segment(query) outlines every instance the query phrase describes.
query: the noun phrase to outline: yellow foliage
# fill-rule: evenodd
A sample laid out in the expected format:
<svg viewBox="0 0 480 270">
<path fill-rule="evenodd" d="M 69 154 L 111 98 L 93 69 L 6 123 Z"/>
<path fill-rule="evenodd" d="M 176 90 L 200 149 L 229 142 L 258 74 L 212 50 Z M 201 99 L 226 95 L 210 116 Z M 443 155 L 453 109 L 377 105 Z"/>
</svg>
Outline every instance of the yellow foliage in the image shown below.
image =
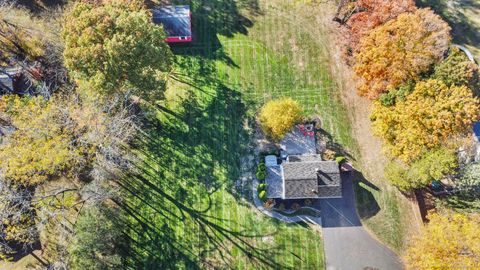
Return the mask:
<svg viewBox="0 0 480 270">
<path fill-rule="evenodd" d="M 375 99 L 382 93 L 394 88 L 410 80 L 417 80 L 420 73 L 427 71 L 431 65 L 440 60 L 448 48 L 450 40 L 449 25 L 429 9 L 420 9 L 413 13 L 403 13 L 394 20 L 388 22 L 374 29 L 361 42 L 360 47 L 355 56 L 356 64 L 354 68 L 357 75 L 362 78 L 362 82 L 358 89 L 360 95 Z"/>
<path fill-rule="evenodd" d="M 373 122 L 373 130 L 376 135 L 381 137 L 386 142 L 386 148 L 393 156 L 401 158 L 404 162 L 409 163 L 421 155 L 424 151 L 438 147 L 451 137 L 464 134 L 470 131 L 473 123 L 480 119 L 480 104 L 478 98 L 474 97 L 472 91 L 464 86 L 453 86 L 449 87 L 439 80 L 427 80 L 416 85 L 414 91 L 403 101 L 398 101 L 395 106 L 386 107 L 376 100 L 373 107 L 371 118 Z"/>
<path fill-rule="evenodd" d="M 409 269 L 425 270 L 446 269 L 477 269 L 480 264 L 480 214 L 475 214 L 467 215 L 456 213 L 436 213 L 429 216 L 430 223 L 422 229 L 421 233 L 412 239 L 406 252 L 405 261 Z"/>
<path fill-rule="evenodd" d="M 0 6 L 0 61 L 9 66 L 9 58 L 14 57 L 18 57 L 21 59 L 35 60 L 44 54 L 46 39 L 52 37 L 47 35 L 45 32 L 46 25 L 41 20 L 33 18 L 24 10 L 16 8 L 13 8 L 9 5 Z"/>
<path fill-rule="evenodd" d="M 10 116 L 11 123 L 16 128 L 13 133 L 5 137 L 4 142 L 0 147 L 0 167 L 5 178 L 10 179 L 17 183 L 29 186 L 38 184 L 48 180 L 52 176 L 68 171 L 76 166 L 78 161 L 82 159 L 83 151 L 82 146 L 76 146 L 75 133 L 76 125 L 69 116 L 68 112 L 63 109 L 61 103 L 56 103 L 56 100 L 45 101 L 42 97 L 22 98 L 15 96 L 4 96 L 1 101 L 4 113 Z"/>
<path fill-rule="evenodd" d="M 263 106 L 260 112 L 259 119 L 262 130 L 269 136 L 274 140 L 279 140 L 283 138 L 292 128 L 295 123 L 301 120 L 301 109 L 298 103 L 294 100 L 290 98 L 285 98 L 281 99 L 275 100 L 270 101 Z"/>
</svg>

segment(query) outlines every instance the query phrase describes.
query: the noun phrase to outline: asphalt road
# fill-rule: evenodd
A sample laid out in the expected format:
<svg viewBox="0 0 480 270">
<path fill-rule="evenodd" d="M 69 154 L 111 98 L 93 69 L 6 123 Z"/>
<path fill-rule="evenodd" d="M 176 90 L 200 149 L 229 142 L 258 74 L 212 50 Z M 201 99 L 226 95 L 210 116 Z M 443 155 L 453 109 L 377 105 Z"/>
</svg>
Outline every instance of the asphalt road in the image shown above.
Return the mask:
<svg viewBox="0 0 480 270">
<path fill-rule="evenodd" d="M 361 222 L 355 209 L 355 200 L 351 176 L 347 175 L 343 175 L 343 185 L 342 198 L 336 199 L 322 199 L 317 201 L 315 206 L 321 208 L 322 216 L 322 227 L 324 243 L 326 266 L 326 270 L 392 270 L 403 269 L 403 266 L 398 257 L 395 253 L 372 237 L 362 226 Z"/>
</svg>

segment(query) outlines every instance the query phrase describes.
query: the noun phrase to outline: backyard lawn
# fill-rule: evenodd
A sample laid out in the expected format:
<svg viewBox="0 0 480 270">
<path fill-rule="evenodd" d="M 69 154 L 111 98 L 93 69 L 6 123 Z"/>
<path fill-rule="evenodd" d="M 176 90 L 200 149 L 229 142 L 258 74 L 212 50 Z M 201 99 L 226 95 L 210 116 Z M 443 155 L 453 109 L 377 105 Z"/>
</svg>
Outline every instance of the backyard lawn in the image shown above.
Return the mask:
<svg viewBox="0 0 480 270">
<path fill-rule="evenodd" d="M 122 184 L 128 193 L 123 203 L 130 217 L 131 256 L 128 264 L 136 268 L 148 267 L 161 264 L 168 268 L 211 268 L 222 265 L 237 269 L 324 269 L 323 247 L 320 231 L 305 224 L 288 225 L 263 216 L 251 204 L 250 180 L 241 170 L 253 171 L 252 162 L 250 139 L 253 115 L 257 108 L 269 99 L 282 96 L 290 96 L 298 100 L 305 109 L 305 114 L 320 114 L 325 128 L 341 145 L 352 146 L 347 116 L 329 73 L 328 52 L 318 36 L 314 37 L 302 28 L 301 15 L 307 9 L 302 5 L 287 5 L 277 0 L 275 8 L 259 2 L 261 9 L 252 1 L 230 5 L 225 1 L 218 1 L 209 6 L 200 7 L 193 1 L 194 15 L 193 20 L 195 40 L 192 44 L 172 46 L 176 57 L 176 67 L 164 102 L 158 104 L 156 113 L 149 115 L 144 134 L 137 141 L 135 147 L 138 159 L 137 172 L 126 177 Z M 165 250 L 161 255 L 157 250 Z"/>
</svg>

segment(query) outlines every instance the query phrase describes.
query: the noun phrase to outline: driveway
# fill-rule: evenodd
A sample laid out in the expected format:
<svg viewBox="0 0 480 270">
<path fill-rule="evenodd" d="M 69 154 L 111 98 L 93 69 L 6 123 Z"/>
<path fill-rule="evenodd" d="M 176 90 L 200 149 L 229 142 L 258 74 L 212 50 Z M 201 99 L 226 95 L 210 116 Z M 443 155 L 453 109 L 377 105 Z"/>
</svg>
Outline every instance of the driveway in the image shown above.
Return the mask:
<svg viewBox="0 0 480 270">
<path fill-rule="evenodd" d="M 315 203 L 315 207 L 321 208 L 322 215 L 321 219 L 324 242 L 326 265 L 326 270 L 386 269 L 391 270 L 404 269 L 397 255 L 385 246 L 372 237 L 362 226 L 361 222 L 356 212 L 355 200 L 351 176 L 347 175 L 342 175 L 343 185 L 342 198 L 336 199 L 323 199 L 319 200 Z"/>
</svg>

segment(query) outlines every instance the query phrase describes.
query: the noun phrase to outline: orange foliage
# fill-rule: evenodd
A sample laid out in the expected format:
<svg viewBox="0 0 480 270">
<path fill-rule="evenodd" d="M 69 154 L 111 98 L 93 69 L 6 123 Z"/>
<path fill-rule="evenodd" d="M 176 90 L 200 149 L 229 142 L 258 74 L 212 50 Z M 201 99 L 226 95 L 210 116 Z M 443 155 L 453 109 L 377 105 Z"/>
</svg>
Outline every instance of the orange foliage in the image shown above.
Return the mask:
<svg viewBox="0 0 480 270">
<path fill-rule="evenodd" d="M 393 1 L 383 0 L 358 0 L 355 4 L 357 9 L 361 11 L 351 16 L 347 23 L 350 28 L 352 45 L 355 47 L 363 37 L 369 33 L 374 28 L 390 20 L 394 19 L 399 15 L 405 12 L 412 12 L 416 10 L 415 3 L 413 0 L 397 0 Z"/>
<path fill-rule="evenodd" d="M 450 43 L 449 25 L 429 9 L 419 9 L 413 13 L 403 13 L 395 19 L 375 28 L 366 36 L 362 40 L 359 48 L 355 55 L 356 64 L 354 68 L 357 75 L 362 78 L 362 83 L 358 89 L 359 94 L 375 100 L 379 95 L 408 81 L 417 81 L 420 73 L 428 71 L 431 66 L 442 59 Z"/>
</svg>

